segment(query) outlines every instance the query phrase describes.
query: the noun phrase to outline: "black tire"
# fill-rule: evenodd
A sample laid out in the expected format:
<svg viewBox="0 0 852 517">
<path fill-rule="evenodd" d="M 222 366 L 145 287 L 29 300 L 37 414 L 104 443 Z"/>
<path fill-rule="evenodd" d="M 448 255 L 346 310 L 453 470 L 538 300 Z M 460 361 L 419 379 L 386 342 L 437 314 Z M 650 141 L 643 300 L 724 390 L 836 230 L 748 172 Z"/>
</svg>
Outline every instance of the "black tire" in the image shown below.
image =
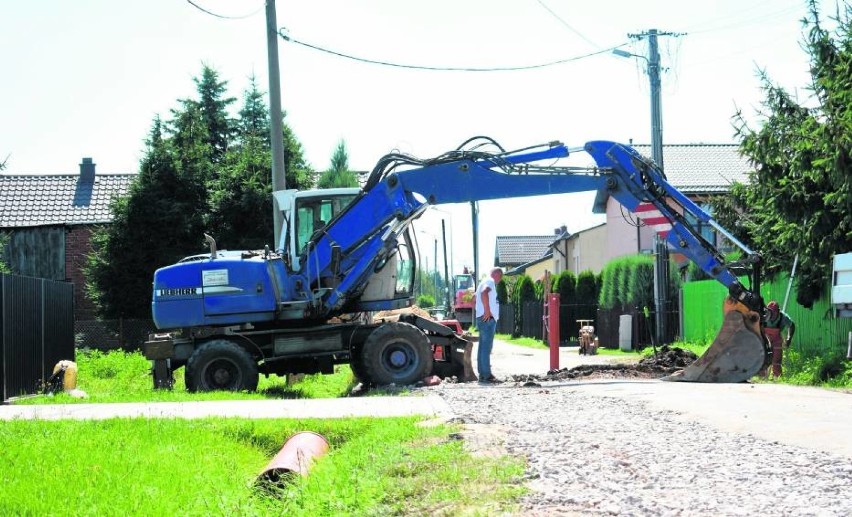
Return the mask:
<svg viewBox="0 0 852 517">
<path fill-rule="evenodd" d="M 223 339 L 217 339 L 203 344 L 196 349 L 188 360 L 185 369 L 185 382 L 187 390 L 191 392 L 220 390 L 227 391 L 255 391 L 258 383 L 258 371 L 257 364 L 245 350 L 231 341 Z"/>
<path fill-rule="evenodd" d="M 352 349 L 350 353 L 350 366 L 355 378 L 365 384 L 369 384 L 369 378 L 363 360 L 363 346 L 357 346 Z"/>
<path fill-rule="evenodd" d="M 416 327 L 408 323 L 392 322 L 380 326 L 370 334 L 365 342 L 361 356 L 367 378 L 376 385 L 386 385 L 390 384 L 403 385 L 412 384 L 423 379 L 431 373 L 433 361 L 431 346 L 427 336 Z"/>
</svg>

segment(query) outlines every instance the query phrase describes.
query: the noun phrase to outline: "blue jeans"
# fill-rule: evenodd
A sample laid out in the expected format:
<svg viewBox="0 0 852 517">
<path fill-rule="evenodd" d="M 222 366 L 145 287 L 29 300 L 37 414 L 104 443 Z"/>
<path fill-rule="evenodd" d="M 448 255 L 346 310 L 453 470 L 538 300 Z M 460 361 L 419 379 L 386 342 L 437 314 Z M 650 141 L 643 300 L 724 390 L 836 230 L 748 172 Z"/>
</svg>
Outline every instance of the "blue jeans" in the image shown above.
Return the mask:
<svg viewBox="0 0 852 517">
<path fill-rule="evenodd" d="M 493 317 L 487 321 L 483 321 L 481 318 L 477 318 L 477 326 L 479 330 L 479 340 L 477 356 L 477 362 L 479 379 L 483 381 L 489 379 L 492 375 L 490 363 L 490 357 L 493 346 L 493 341 L 496 333 L 497 323 Z"/>
</svg>

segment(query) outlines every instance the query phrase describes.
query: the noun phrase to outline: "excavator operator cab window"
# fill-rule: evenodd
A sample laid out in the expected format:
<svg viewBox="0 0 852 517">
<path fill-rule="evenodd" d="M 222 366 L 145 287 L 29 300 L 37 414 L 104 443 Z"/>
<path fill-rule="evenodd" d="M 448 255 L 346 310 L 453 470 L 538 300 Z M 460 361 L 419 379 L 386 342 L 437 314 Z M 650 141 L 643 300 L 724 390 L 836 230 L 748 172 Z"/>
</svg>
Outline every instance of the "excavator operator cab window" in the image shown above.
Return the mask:
<svg viewBox="0 0 852 517">
<path fill-rule="evenodd" d="M 414 247 L 410 237 L 410 232 L 405 232 L 397 247 L 397 267 L 395 293 L 397 297 L 406 296 L 412 296 L 414 292 L 415 274 L 415 269 L 417 262 L 416 248 Z"/>
<path fill-rule="evenodd" d="M 333 218 L 354 199 L 354 195 L 345 195 L 299 198 L 296 203 L 296 217 L 295 221 L 296 235 L 296 253 L 301 254 L 306 244 L 316 232 L 323 229 L 329 221 Z"/>
</svg>

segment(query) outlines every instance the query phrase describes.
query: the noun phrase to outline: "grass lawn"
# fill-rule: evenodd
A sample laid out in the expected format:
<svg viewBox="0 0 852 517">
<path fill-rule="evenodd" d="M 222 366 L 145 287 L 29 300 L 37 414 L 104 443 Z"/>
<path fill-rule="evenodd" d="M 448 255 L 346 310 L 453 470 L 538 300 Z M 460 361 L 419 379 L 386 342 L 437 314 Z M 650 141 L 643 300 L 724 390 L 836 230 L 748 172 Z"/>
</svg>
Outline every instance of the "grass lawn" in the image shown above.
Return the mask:
<svg viewBox="0 0 852 517">
<path fill-rule="evenodd" d="M 515 457 L 483 458 L 469 456 L 462 448 L 462 441 L 449 438 L 456 426 L 420 427 L 418 418 L 313 420 L 210 418 L 201 420 L 126 418 L 91 421 L 45 421 L 17 420 L 0 422 L 0 515 L 405 515 L 499 514 L 514 510 L 523 488 L 524 460 Z M 169 401 L 312 397 L 337 397 L 347 394 L 354 382 L 350 369 L 341 365 L 333 375 L 313 375 L 289 387 L 281 378 L 262 379 L 258 393 L 189 393 L 184 390 L 180 370 L 176 374 L 177 385 L 173 391 L 152 390 L 148 362 L 138 353 L 78 353 L 79 387 L 91 395 L 85 402 Z M 293 433 L 308 430 L 326 436 L 331 446 L 329 454 L 318 460 L 310 475 L 271 491 L 255 487 L 255 477 Z M 17 403 L 68 403 L 81 401 L 63 394 L 21 400 Z"/>
<path fill-rule="evenodd" d="M 489 459 L 468 456 L 462 449 L 462 441 L 448 439 L 452 427 L 418 427 L 416 418 L 319 420 L 169 419 L 139 419 L 88 421 L 13 421 L 0 423 L 0 515 L 416 515 L 498 514 L 513 509 L 518 497 L 526 490 L 522 487 L 523 461 L 512 458 Z M 327 437 L 331 451 L 317 461 L 308 476 L 277 490 L 261 490 L 253 484 L 255 477 L 292 434 L 307 429 Z"/>
<path fill-rule="evenodd" d="M 335 373 L 330 375 L 309 375 L 299 382 L 288 386 L 285 378 L 276 376 L 265 377 L 261 376 L 257 392 L 219 392 L 189 393 L 185 389 L 182 367 L 175 372 L 175 387 L 171 390 L 153 390 L 150 372 L 150 363 L 140 352 L 126 353 L 120 350 L 107 353 L 93 351 L 78 351 L 76 359 L 78 367 L 78 387 L 90 396 L 85 399 L 73 398 L 63 392 L 54 396 L 39 396 L 17 400 L 17 404 L 93 403 L 114 402 L 163 402 L 213 400 L 230 400 L 280 398 L 333 398 L 347 395 L 356 383 L 348 364 L 335 366 Z"/>
</svg>

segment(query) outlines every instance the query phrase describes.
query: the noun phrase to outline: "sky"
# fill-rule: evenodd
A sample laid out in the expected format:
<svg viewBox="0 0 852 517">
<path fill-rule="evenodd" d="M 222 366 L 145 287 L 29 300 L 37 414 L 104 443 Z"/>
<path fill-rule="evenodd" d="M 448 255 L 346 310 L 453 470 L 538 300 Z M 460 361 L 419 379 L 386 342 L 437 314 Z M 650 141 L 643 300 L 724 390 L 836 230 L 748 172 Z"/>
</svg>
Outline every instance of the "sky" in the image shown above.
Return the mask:
<svg viewBox="0 0 852 517">
<path fill-rule="evenodd" d="M 317 171 L 327 168 L 337 142 L 345 140 L 352 169 L 369 170 L 382 155 L 397 149 L 423 158 L 439 155 L 475 135 L 489 135 L 508 149 L 559 140 L 573 148 L 598 139 L 645 144 L 650 142 L 650 92 L 644 57 L 623 58 L 608 50 L 617 46 L 637 56 L 648 56 L 647 40 L 628 37 L 652 29 L 673 34 L 661 38 L 663 143 L 735 143 L 732 116 L 739 110 L 757 126 L 762 95 L 757 70 L 764 69 L 772 81 L 802 97 L 808 96 L 808 59 L 801 47 L 805 0 L 648 0 L 644 1 L 492 0 L 276 0 L 278 23 L 295 40 L 365 59 L 420 66 L 490 68 L 524 66 L 567 60 L 562 64 L 524 71 L 479 72 L 411 70 L 345 59 L 279 39 L 282 102 L 287 122 L 301 141 L 308 161 Z M 99 173 L 137 172 L 145 138 L 156 114 L 167 120 L 178 99 L 195 96 L 194 82 L 204 63 L 216 69 L 239 100 L 252 73 L 266 92 L 268 85 L 264 0 L 192 0 L 209 14 L 183 0 L 112 1 L 108 0 L 0 0 L 0 161 L 8 156 L 6 173 L 76 173 L 82 156 L 93 157 Z M 599 224 L 605 218 L 591 213 L 592 193 L 480 202 L 480 272 L 492 264 L 496 235 L 546 235 L 564 223 L 571 233 Z M 433 241 L 440 238 L 440 219 L 447 220 L 453 271 L 473 263 L 469 205 L 436 206 L 418 225 L 422 252 L 433 265 Z M 835 11 L 834 0 L 820 2 L 825 15 Z"/>
</svg>

